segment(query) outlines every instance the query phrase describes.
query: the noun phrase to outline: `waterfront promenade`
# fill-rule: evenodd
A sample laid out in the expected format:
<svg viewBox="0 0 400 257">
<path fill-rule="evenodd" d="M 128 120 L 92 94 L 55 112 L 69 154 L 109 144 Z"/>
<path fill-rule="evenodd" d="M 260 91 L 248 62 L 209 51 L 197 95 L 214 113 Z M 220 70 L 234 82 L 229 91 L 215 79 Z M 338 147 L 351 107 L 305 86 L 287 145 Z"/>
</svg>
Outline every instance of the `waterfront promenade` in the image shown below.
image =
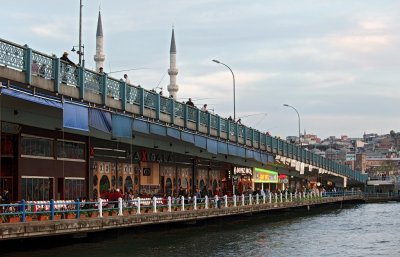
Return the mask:
<svg viewBox="0 0 400 257">
<path fill-rule="evenodd" d="M 169 198 L 167 204 L 162 203 L 157 205 L 160 199 L 152 200 L 145 205 L 142 204 L 132 203 L 131 207 L 123 207 L 122 200 L 120 200 L 116 208 L 108 208 L 111 204 L 104 205 L 101 199 L 98 203 L 97 209 L 83 209 L 67 210 L 61 209 L 56 211 L 53 206 L 51 210 L 40 210 L 35 213 L 31 211 L 27 212 L 26 211 L 15 213 L 11 216 L 18 216 L 20 220 L 25 220 L 25 222 L 9 223 L 0 224 L 0 240 L 29 238 L 34 237 L 62 235 L 63 234 L 79 234 L 100 231 L 104 230 L 147 225 L 152 224 L 180 222 L 194 223 L 198 220 L 227 216 L 248 214 L 293 208 L 312 208 L 312 206 L 334 203 L 339 203 L 345 201 L 363 201 L 364 197 L 361 193 L 345 192 L 334 194 L 301 194 L 297 195 L 291 194 L 272 194 L 268 196 L 238 197 L 228 198 L 230 197 L 195 199 L 192 201 L 185 199 L 179 202 L 174 202 Z M 46 215 L 51 217 L 47 220 L 41 220 L 37 219 L 27 222 L 25 217 L 32 216 L 41 217 Z M 69 212 L 73 214 L 72 217 L 68 217 Z M 82 202 L 74 205 L 81 206 Z M 2 213 L 3 219 L 5 214 Z"/>
</svg>

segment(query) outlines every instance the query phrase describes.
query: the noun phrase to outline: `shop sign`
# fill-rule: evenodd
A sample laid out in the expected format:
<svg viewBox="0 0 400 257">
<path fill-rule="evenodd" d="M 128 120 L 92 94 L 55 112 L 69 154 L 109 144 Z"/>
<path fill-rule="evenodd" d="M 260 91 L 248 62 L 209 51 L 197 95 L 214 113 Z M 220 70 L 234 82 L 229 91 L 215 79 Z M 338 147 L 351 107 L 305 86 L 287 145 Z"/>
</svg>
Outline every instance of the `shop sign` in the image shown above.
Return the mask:
<svg viewBox="0 0 400 257">
<path fill-rule="evenodd" d="M 251 175 L 253 174 L 252 169 L 253 168 L 243 167 L 234 167 L 234 174 L 245 175 Z"/>
<path fill-rule="evenodd" d="M 142 150 L 144 151 L 138 151 L 133 153 L 133 159 L 134 161 L 149 162 L 157 162 L 162 163 L 173 162 L 172 154 L 170 153 L 155 153 L 149 152 Z"/>
<path fill-rule="evenodd" d="M 259 183 L 278 183 L 278 173 L 274 171 L 261 169 L 259 168 L 255 168 L 253 176 L 254 180 L 254 182 Z"/>
</svg>

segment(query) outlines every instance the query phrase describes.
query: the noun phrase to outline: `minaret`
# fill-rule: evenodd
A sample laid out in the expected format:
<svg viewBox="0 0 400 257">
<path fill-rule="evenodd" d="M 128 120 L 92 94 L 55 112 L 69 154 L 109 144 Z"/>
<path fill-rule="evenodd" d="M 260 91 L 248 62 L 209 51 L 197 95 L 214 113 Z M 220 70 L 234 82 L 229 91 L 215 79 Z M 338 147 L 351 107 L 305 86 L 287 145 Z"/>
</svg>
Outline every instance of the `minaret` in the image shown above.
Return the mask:
<svg viewBox="0 0 400 257">
<path fill-rule="evenodd" d="M 96 36 L 96 55 L 94 55 L 94 60 L 96 64 L 96 71 L 99 72 L 99 68 L 101 67 L 105 67 L 103 66 L 104 64 L 105 56 L 103 50 L 103 32 L 102 27 L 101 14 L 99 9 L 99 11 L 98 20 Z"/>
<path fill-rule="evenodd" d="M 170 68 L 168 69 L 168 73 L 170 77 L 170 83 L 167 88 L 170 95 L 171 96 L 176 100 L 176 95 L 179 89 L 179 87 L 176 83 L 176 77 L 178 73 L 178 69 L 176 67 L 176 47 L 174 33 L 174 29 L 172 29 L 172 33 L 170 51 Z"/>
</svg>

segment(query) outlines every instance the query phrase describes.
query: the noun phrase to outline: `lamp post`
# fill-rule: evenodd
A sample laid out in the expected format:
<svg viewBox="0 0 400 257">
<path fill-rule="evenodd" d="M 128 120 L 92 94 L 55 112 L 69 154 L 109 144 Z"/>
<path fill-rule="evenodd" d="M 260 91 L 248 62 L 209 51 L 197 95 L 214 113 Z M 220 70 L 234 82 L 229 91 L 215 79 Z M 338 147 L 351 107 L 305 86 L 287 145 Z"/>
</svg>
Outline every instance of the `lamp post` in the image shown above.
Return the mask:
<svg viewBox="0 0 400 257">
<path fill-rule="evenodd" d="M 80 0 L 80 7 L 79 24 L 79 42 L 77 54 L 79 55 L 79 65 L 82 67 L 84 67 L 85 63 L 84 62 L 84 46 L 82 43 L 82 9 L 83 5 L 82 4 L 82 0 Z M 77 51 L 75 49 L 75 46 L 74 45 L 71 51 L 73 52 Z"/>
<path fill-rule="evenodd" d="M 299 113 L 296 108 L 287 104 L 283 104 L 283 106 L 291 108 L 296 111 L 296 112 L 298 116 L 298 125 L 299 141 L 299 146 L 301 147 L 300 131 L 300 117 Z"/>
<path fill-rule="evenodd" d="M 234 114 L 234 121 L 236 121 L 236 117 L 235 104 L 235 77 L 233 72 L 231 68 L 227 65 L 219 61 L 214 59 L 213 61 L 212 59 L 213 62 L 223 65 L 229 69 L 232 74 L 233 80 L 233 98 Z"/>
</svg>

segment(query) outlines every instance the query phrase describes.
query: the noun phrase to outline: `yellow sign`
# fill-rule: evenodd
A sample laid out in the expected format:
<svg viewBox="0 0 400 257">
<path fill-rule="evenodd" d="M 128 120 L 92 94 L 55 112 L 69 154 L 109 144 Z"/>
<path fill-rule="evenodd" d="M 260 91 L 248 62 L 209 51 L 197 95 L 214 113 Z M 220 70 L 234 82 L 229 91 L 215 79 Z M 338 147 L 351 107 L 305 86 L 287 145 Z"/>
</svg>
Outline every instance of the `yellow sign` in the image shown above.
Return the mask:
<svg viewBox="0 0 400 257">
<path fill-rule="evenodd" d="M 255 173 L 254 171 L 253 178 L 254 182 L 259 183 L 278 183 L 278 173 L 274 171 L 261 169 L 259 168 L 255 168 Z"/>
</svg>

